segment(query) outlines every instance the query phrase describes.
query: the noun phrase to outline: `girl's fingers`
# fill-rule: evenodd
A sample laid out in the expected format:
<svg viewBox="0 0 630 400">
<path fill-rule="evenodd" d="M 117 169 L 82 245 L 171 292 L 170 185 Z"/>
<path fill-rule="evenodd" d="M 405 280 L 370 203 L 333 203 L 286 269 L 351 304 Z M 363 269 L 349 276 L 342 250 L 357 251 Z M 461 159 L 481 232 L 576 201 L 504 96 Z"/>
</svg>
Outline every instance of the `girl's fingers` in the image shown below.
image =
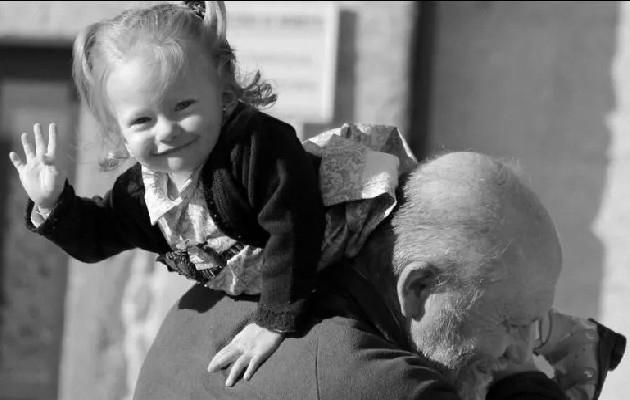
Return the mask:
<svg viewBox="0 0 630 400">
<path fill-rule="evenodd" d="M 594 399 L 595 393 L 595 384 L 578 384 L 566 390 L 565 393 L 567 395 L 567 399 L 571 400 L 575 400 Z"/>
<path fill-rule="evenodd" d="M 264 356 L 262 355 L 255 355 L 250 361 L 246 371 L 245 372 L 243 378 L 246 380 L 250 380 L 253 375 L 264 360 Z"/>
<path fill-rule="evenodd" d="M 236 360 L 232 366 L 229 374 L 226 380 L 226 386 L 232 387 L 240 375 L 241 376 L 243 371 L 249 363 L 249 359 L 246 355 L 242 355 Z"/>
<path fill-rule="evenodd" d="M 17 153 L 13 152 L 9 152 L 9 157 L 14 167 L 19 170 L 19 168 L 20 168 L 25 165 Z"/>
<path fill-rule="evenodd" d="M 44 155 L 46 151 L 45 147 L 44 138 L 41 130 L 41 126 L 39 123 L 35 123 L 33 128 L 34 132 L 35 140 L 35 154 L 38 156 L 42 156 Z"/>
<path fill-rule="evenodd" d="M 242 352 L 234 347 L 229 346 L 226 347 L 216 354 L 211 361 L 208 366 L 208 372 L 216 372 L 221 369 L 225 367 L 233 362 L 241 356 Z"/>
<path fill-rule="evenodd" d="M 25 154 L 27 159 L 35 157 L 35 152 L 34 154 L 33 149 L 28 139 L 28 133 L 22 133 L 21 138 L 22 143 Z"/>
<path fill-rule="evenodd" d="M 49 123 L 49 131 L 48 146 L 46 154 L 49 159 L 54 159 L 55 157 L 56 148 L 57 140 L 57 127 L 55 123 L 51 123 L 50 125 Z"/>
</svg>

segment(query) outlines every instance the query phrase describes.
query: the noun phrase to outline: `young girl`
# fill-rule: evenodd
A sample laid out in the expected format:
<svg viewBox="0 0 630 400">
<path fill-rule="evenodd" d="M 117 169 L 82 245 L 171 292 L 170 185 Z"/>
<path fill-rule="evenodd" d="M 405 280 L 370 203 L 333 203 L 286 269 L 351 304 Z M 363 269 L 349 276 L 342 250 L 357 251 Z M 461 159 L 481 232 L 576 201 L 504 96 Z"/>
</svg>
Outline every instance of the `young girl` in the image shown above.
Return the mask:
<svg viewBox="0 0 630 400">
<path fill-rule="evenodd" d="M 292 127 L 255 109 L 276 100 L 269 85 L 261 82 L 257 73 L 250 85 L 238 85 L 235 75 L 235 56 L 225 36 L 226 16 L 223 2 L 190 2 L 184 5 L 163 4 L 144 9 L 127 11 L 114 18 L 91 25 L 76 39 L 74 51 L 74 77 L 80 94 L 101 127 L 104 137 L 114 146 L 113 153 L 128 155 L 138 163 L 121 174 L 105 197 L 84 198 L 76 196 L 64 173 L 56 167 L 56 127 L 50 124 L 47 143 L 38 124 L 34 126 L 34 150 L 26 133 L 21 136 L 26 161 L 13 152 L 9 155 L 29 196 L 27 226 L 57 244 L 72 257 L 87 262 L 97 262 L 129 249 L 140 248 L 159 254 L 158 258 L 172 270 L 211 288 L 231 294 L 261 294 L 255 318 L 208 365 L 209 372 L 232 365 L 225 384 L 231 386 L 242 375 L 248 380 L 262 362 L 274 352 L 287 333 L 297 330 L 306 312 L 318 269 L 342 257 L 355 255 L 370 231 L 391 211 L 398 175 L 399 157 L 369 150 L 382 148 L 394 153 L 404 147 L 397 132 L 383 128 L 353 125 L 325 134 L 308 143 L 306 152 Z"/>
</svg>

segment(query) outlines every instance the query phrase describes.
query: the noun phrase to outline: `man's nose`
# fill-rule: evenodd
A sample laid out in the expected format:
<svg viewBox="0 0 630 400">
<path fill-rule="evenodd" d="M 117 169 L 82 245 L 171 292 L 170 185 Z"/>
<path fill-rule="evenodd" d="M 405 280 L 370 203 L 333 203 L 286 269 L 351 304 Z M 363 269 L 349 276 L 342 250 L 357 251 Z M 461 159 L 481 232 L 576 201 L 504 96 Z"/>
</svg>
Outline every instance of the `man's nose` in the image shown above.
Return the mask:
<svg viewBox="0 0 630 400">
<path fill-rule="evenodd" d="M 178 136 L 180 128 L 178 124 L 174 121 L 168 118 L 160 117 L 158 119 L 154 129 L 156 139 L 162 142 L 167 142 Z"/>
<path fill-rule="evenodd" d="M 510 330 L 510 343 L 506 350 L 506 357 L 513 362 L 518 364 L 522 364 L 528 360 L 533 354 L 534 338 L 533 326 L 531 325 L 520 327 L 515 327 Z"/>
</svg>

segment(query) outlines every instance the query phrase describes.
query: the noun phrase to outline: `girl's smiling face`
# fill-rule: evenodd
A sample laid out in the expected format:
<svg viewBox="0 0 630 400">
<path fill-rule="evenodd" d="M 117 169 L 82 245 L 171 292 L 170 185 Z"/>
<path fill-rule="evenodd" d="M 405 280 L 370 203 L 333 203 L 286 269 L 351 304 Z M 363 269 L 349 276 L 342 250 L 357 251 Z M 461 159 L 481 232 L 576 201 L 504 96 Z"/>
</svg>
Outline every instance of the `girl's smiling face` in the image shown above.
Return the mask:
<svg viewBox="0 0 630 400">
<path fill-rule="evenodd" d="M 219 137 L 222 121 L 222 98 L 223 86 L 213 65 L 202 56 L 188 57 L 181 71 L 165 82 L 161 70 L 162 64 L 145 53 L 125 59 L 114 68 L 106 81 L 105 90 L 108 97 L 110 109 L 130 155 L 147 168 L 156 172 L 166 172 L 174 180 L 186 179 L 195 169 L 203 164 L 213 149 Z"/>
</svg>

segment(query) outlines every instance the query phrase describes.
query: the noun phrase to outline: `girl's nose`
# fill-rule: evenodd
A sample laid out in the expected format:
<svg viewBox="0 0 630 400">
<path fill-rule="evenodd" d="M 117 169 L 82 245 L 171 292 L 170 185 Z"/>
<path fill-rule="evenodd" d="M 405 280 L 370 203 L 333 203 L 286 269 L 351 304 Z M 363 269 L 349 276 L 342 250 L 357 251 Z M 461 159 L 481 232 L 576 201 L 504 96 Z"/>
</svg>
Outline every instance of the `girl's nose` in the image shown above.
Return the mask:
<svg viewBox="0 0 630 400">
<path fill-rule="evenodd" d="M 179 125 L 174 121 L 167 118 L 158 118 L 157 124 L 154 126 L 155 131 L 155 135 L 156 139 L 163 142 L 167 142 L 173 139 L 179 135 L 180 129 Z"/>
</svg>

